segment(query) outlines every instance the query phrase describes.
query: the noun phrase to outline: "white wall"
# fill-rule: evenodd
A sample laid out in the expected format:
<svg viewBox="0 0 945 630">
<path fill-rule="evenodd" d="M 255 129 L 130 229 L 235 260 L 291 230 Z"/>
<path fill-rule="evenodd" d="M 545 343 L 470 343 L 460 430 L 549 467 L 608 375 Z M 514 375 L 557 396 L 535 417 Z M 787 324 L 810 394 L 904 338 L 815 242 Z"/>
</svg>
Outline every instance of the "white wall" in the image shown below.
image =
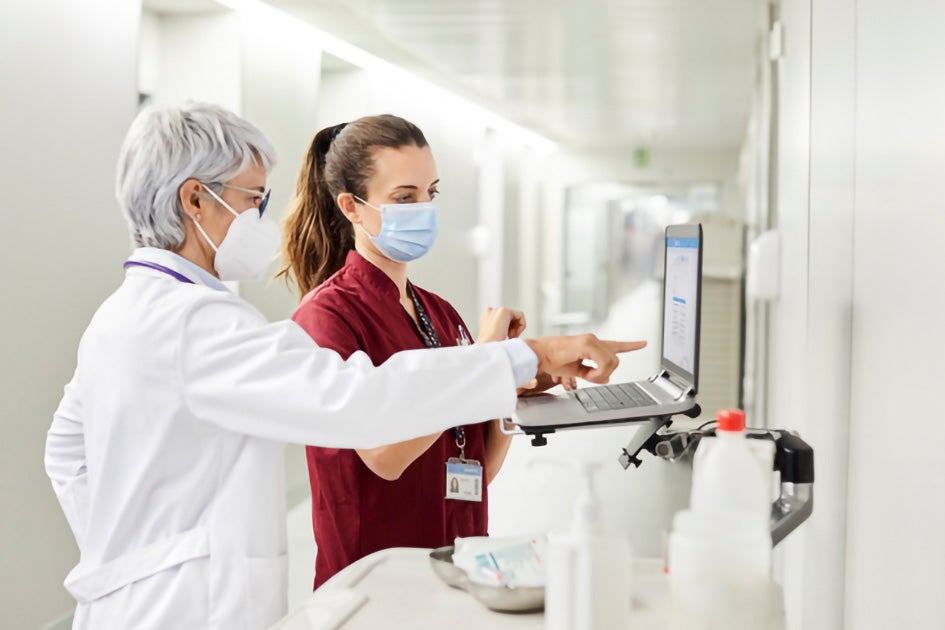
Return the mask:
<svg viewBox="0 0 945 630">
<path fill-rule="evenodd" d="M 517 281 L 509 285 L 515 293 L 506 293 L 506 302 L 511 306 L 522 309 L 529 319 L 529 330 L 526 336 L 537 336 L 541 331 L 541 301 L 538 289 L 542 281 L 543 240 L 542 235 L 542 179 L 545 160 L 537 156 L 534 147 L 523 148 L 521 159 L 513 161 L 519 170 L 515 179 L 518 199 L 515 216 L 517 225 L 507 225 L 507 233 L 510 239 L 506 244 L 506 259 L 517 260 Z"/>
<path fill-rule="evenodd" d="M 242 113 L 242 81 L 240 25 L 238 17 L 228 12 L 201 14 L 161 15 L 159 21 L 160 44 L 156 50 L 159 54 L 157 79 L 153 100 L 154 104 L 177 104 L 190 100 L 216 103 L 237 113 Z M 154 67 L 146 61 L 144 68 Z"/>
<path fill-rule="evenodd" d="M 136 109 L 135 64 L 139 4 L 122 0 L 90 0 L 80 3 L 63 0 L 0 3 L 0 70 L 0 118 L 3 122 L 0 183 L 6 197 L 0 262 L 4 268 L 0 314 L 0 411 L 4 432 L 0 454 L 0 541 L 0 625 L 6 628 L 35 628 L 74 607 L 61 582 L 78 559 L 75 544 L 43 469 L 45 435 L 64 386 L 72 375 L 79 338 L 97 305 L 117 287 L 123 275 L 121 265 L 130 250 L 127 229 L 114 200 L 114 176 L 119 146 Z"/>
<path fill-rule="evenodd" d="M 848 628 L 945 628 L 945 536 L 945 491 L 937 447 L 945 441 L 945 426 L 936 396 L 945 380 L 942 358 L 945 347 L 945 299 L 941 237 L 945 232 L 945 200 L 941 192 L 945 160 L 945 83 L 940 78 L 945 49 L 941 26 L 945 24 L 945 3 L 913 0 L 891 3 L 880 0 L 856 1 L 856 129 L 853 332 L 850 479 L 846 604 Z"/>
<path fill-rule="evenodd" d="M 505 154 L 500 137 L 495 130 L 486 128 L 483 132 L 476 153 L 478 169 L 478 204 L 477 231 L 480 242 L 473 247 L 478 259 L 478 291 L 477 310 L 503 305 L 503 289 L 506 274 L 505 265 L 505 220 L 508 215 L 514 215 L 514 206 L 506 209 Z"/>
<path fill-rule="evenodd" d="M 787 45 L 777 67 L 778 77 L 777 113 L 779 121 L 776 142 L 777 191 L 772 200 L 773 225 L 781 232 L 780 299 L 770 308 L 766 427 L 798 429 L 803 437 L 809 439 L 807 369 L 809 259 L 808 261 L 810 149 L 810 0 L 783 3 L 781 9 Z M 801 622 L 807 609 L 803 595 L 806 579 L 809 522 L 781 543 L 775 555 L 775 572 L 785 588 L 785 602 L 792 628 L 805 628 Z M 818 469 L 818 482 L 831 472 Z M 823 457 L 816 441 L 812 439 L 817 457 Z M 818 422 L 831 422 L 818 416 Z M 815 519 L 821 518 L 820 512 L 816 511 Z"/>
<path fill-rule="evenodd" d="M 781 299 L 772 307 L 769 380 L 768 426 L 794 428 L 814 447 L 816 456 L 815 511 L 809 521 L 782 544 L 779 555 L 792 628 L 836 628 L 843 627 L 847 512 L 847 471 L 849 432 L 850 343 L 853 260 L 854 59 L 853 2 L 839 0 L 831 2 L 789 3 L 781 7 L 786 46 L 780 64 L 778 158 L 776 224 L 782 236 Z"/>
<path fill-rule="evenodd" d="M 746 246 L 768 228 L 771 211 L 769 199 L 772 181 L 772 126 L 774 103 L 774 94 L 772 90 L 773 70 L 770 54 L 771 41 L 769 33 L 773 9 L 770 4 L 757 14 L 758 33 L 756 66 L 751 111 L 740 153 L 737 180 L 745 204 Z M 746 303 L 745 314 L 743 383 L 742 394 L 745 411 L 757 426 L 766 426 L 766 374 L 768 343 L 768 304 L 751 300 Z"/>
<path fill-rule="evenodd" d="M 807 320 L 809 324 L 804 388 L 808 393 L 806 414 L 789 420 L 814 447 L 818 467 L 815 488 L 815 516 L 809 520 L 799 541 L 804 547 L 794 566 L 803 569 L 791 586 L 799 585 L 803 603 L 794 616 L 796 628 L 842 628 L 847 516 L 847 473 L 850 427 L 850 367 L 853 278 L 854 171 L 855 127 L 851 113 L 855 108 L 855 78 L 853 73 L 855 30 L 852 18 L 855 0 L 835 0 L 811 4 L 810 149 Z"/>
<path fill-rule="evenodd" d="M 138 44 L 137 82 L 139 92 L 148 95 L 154 95 L 160 88 L 160 83 L 162 74 L 161 65 L 162 31 L 162 17 L 152 11 L 143 10 L 140 17 L 140 24 Z"/>
<path fill-rule="evenodd" d="M 945 518 L 945 495 L 934 449 L 945 437 L 945 428 L 928 396 L 940 388 L 945 372 L 940 361 L 945 335 L 940 323 L 945 317 L 939 248 L 934 239 L 945 227 L 945 207 L 938 189 L 945 156 L 945 85 L 932 80 L 945 53 L 938 26 L 945 22 L 945 5 L 919 1 L 891 4 L 877 0 L 815 0 L 782 5 L 786 47 L 780 70 L 777 224 L 782 232 L 782 297 L 772 309 L 769 413 L 772 425 L 794 428 L 814 447 L 817 467 L 814 516 L 784 543 L 782 562 L 790 627 L 808 629 L 945 628 L 942 523 Z"/>
</svg>

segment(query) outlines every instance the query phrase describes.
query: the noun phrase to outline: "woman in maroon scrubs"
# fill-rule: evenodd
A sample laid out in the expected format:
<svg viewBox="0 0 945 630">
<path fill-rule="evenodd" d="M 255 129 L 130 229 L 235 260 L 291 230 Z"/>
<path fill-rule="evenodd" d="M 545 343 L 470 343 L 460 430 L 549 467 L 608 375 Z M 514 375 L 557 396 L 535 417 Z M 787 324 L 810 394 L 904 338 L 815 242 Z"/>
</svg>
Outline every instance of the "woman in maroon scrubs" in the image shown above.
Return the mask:
<svg viewBox="0 0 945 630">
<path fill-rule="evenodd" d="M 303 298 L 293 317 L 320 346 L 333 349 L 344 358 L 363 350 L 377 366 L 399 351 L 470 343 L 471 335 L 464 321 L 446 300 L 409 282 L 406 263 L 425 254 L 435 241 L 438 221 L 433 203 L 439 181 L 434 157 L 420 129 L 395 116 L 373 116 L 322 130 L 314 138 L 299 177 L 295 202 L 285 226 L 287 264 L 282 273 L 295 279 Z M 511 439 L 500 432 L 497 422 L 457 427 L 443 433 L 369 450 L 306 447 L 313 501 L 313 527 L 318 548 L 315 581 L 316 588 L 341 569 L 372 552 L 391 547 L 435 547 L 451 544 L 456 537 L 487 534 L 487 486 L 500 469 Z M 525 327 L 522 314 L 506 309 L 489 309 L 482 316 L 478 341 L 493 341 L 520 334 Z"/>
</svg>

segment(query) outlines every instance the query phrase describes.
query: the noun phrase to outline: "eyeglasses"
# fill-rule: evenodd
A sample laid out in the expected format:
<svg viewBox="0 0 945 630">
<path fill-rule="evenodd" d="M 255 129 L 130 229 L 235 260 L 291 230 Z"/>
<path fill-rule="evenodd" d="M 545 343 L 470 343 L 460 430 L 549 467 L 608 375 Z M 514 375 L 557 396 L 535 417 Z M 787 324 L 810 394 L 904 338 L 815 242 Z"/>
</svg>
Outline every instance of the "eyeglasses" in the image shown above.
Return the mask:
<svg viewBox="0 0 945 630">
<path fill-rule="evenodd" d="M 271 188 L 261 192 L 257 189 L 250 189 L 227 184 L 218 182 L 215 184 L 222 186 L 222 187 L 249 193 L 261 198 L 258 207 L 260 217 L 262 217 L 267 207 L 270 198 Z"/>
</svg>

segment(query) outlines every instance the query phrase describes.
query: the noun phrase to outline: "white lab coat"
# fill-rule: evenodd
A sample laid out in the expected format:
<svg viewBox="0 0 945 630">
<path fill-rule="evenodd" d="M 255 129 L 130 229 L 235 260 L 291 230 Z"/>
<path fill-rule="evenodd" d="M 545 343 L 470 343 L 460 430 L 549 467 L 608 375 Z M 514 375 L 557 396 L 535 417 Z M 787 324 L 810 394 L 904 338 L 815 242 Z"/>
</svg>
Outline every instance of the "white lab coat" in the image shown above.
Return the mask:
<svg viewBox="0 0 945 630">
<path fill-rule="evenodd" d="M 194 272 L 165 251 L 141 249 L 132 258 L 156 261 L 196 281 L 189 285 L 159 271 L 132 266 L 120 288 L 101 305 L 81 339 L 76 370 L 54 417 L 46 445 L 46 468 L 81 551 L 80 561 L 64 582 L 78 603 L 74 628 L 264 629 L 286 613 L 286 545 L 283 441 L 364 449 L 441 431 L 451 426 L 510 415 L 515 405 L 515 388 L 509 356 L 496 344 L 399 353 L 377 369 L 362 352 L 344 362 L 334 352 L 318 348 L 303 330 L 289 320 L 270 324 L 257 310 L 230 292 L 208 288 Z"/>
</svg>

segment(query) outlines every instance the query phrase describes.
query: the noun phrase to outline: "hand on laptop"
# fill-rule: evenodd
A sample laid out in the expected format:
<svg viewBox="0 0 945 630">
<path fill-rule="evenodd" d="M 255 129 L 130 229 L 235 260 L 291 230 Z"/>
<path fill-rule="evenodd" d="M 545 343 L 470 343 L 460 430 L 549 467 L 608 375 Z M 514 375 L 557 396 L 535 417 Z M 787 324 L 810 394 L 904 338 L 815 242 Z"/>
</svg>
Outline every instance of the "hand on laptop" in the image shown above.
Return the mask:
<svg viewBox="0 0 945 630">
<path fill-rule="evenodd" d="M 607 383 L 611 374 L 619 363 L 618 353 L 633 351 L 646 347 L 646 341 L 603 341 L 591 334 L 585 335 L 546 337 L 524 340 L 538 357 L 538 372 L 553 376 L 566 378 L 577 377 L 596 383 Z M 594 365 L 585 364 L 586 360 Z"/>
</svg>

